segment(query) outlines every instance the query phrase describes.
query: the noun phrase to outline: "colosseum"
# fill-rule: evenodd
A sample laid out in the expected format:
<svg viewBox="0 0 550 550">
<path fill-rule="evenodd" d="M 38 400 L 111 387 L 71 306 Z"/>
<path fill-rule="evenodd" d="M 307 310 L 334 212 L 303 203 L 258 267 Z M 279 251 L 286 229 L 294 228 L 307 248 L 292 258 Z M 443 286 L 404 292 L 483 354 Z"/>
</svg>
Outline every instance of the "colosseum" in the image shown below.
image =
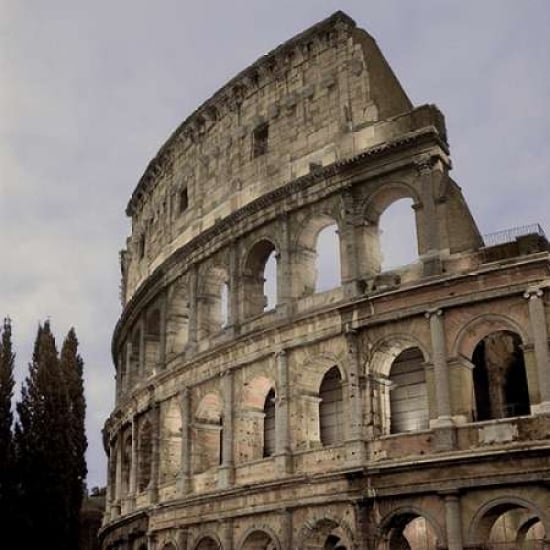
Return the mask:
<svg viewBox="0 0 550 550">
<path fill-rule="evenodd" d="M 107 504 L 99 536 L 103 550 L 323 550 L 550 549 L 550 368 L 548 338 L 550 246 L 538 224 L 482 236 L 457 184 L 450 175 L 451 163 L 444 117 L 435 105 L 413 106 L 372 37 L 339 11 L 256 60 L 195 110 L 172 134 L 147 167 L 126 206 L 133 227 L 121 257 L 123 310 L 113 334 L 112 351 L 116 369 L 116 403 L 103 431 L 108 460 Z M 407 199 L 415 236 L 417 260 L 397 268 L 386 267 L 380 221 L 393 203 Z M 328 264 L 319 264 L 321 234 L 334 237 Z M 329 270 L 338 275 L 331 289 L 320 284 Z"/>
</svg>

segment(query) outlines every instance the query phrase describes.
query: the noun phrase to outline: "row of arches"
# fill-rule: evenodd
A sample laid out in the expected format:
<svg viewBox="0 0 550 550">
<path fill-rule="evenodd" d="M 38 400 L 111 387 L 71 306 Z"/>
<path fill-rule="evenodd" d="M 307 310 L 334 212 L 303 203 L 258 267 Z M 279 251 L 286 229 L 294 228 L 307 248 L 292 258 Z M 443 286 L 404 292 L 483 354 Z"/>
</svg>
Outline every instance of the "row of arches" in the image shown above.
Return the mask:
<svg viewBox="0 0 550 550">
<path fill-rule="evenodd" d="M 548 518 L 532 503 L 521 498 L 513 496 L 495 499 L 484 504 L 474 515 L 469 528 L 465 530 L 466 542 L 452 541 L 455 546 L 463 547 L 465 542 L 468 548 L 482 548 L 486 550 L 543 550 L 546 546 L 546 532 Z M 369 547 L 373 550 L 434 550 L 449 547 L 449 532 L 438 521 L 432 511 L 414 506 L 403 506 L 391 512 L 376 525 Z M 325 517 L 304 526 L 297 534 L 293 548 L 312 550 L 350 550 L 358 548 L 358 539 L 361 535 L 342 522 L 331 518 Z M 270 528 L 250 528 L 235 546 L 238 550 L 284 550 L 278 537 Z M 222 539 L 217 533 L 208 532 L 196 537 L 195 541 L 186 547 L 192 550 L 224 550 Z M 162 545 L 161 550 L 178 550 L 178 546 L 171 541 Z"/>
<path fill-rule="evenodd" d="M 348 256 L 351 252 L 341 238 L 344 232 L 343 223 L 336 215 L 325 213 L 315 215 L 304 221 L 290 255 L 282 255 L 279 240 L 267 234 L 251 244 L 240 260 L 237 275 L 232 274 L 229 252 L 200 266 L 196 284 L 189 274 L 180 278 L 168 290 L 165 304 L 160 300 L 150 305 L 128 333 L 118 359 L 119 393 L 157 371 L 166 360 L 183 352 L 190 342 L 203 342 L 221 333 L 228 327 L 273 310 L 280 304 L 290 298 L 302 298 L 340 287 L 352 275 Z M 368 227 L 363 225 L 361 231 L 370 235 L 364 238 L 365 255 L 382 258 L 381 249 L 387 250 L 386 260 L 377 267 L 362 266 L 364 270 L 373 276 L 390 265 L 404 265 L 418 260 L 418 247 L 412 198 L 401 198 L 403 191 L 384 213 L 379 211 L 386 203 L 381 203 L 370 215 Z"/>
<path fill-rule="evenodd" d="M 208 391 L 193 403 L 187 420 L 176 398 L 161 408 L 159 449 L 155 451 L 153 443 L 154 420 L 149 412 L 138 417 L 133 426 L 121 432 L 122 442 L 121 450 L 111 465 L 111 479 L 121 476 L 119 497 L 146 490 L 154 481 L 152 471 L 156 451 L 160 457 L 159 483 L 167 483 L 177 478 L 183 467 L 182 461 L 188 461 L 189 475 L 196 475 L 220 467 L 225 459 L 242 464 L 272 457 L 288 448 L 289 442 L 283 440 L 280 386 L 276 379 L 261 375 L 248 380 L 239 392 L 239 403 L 231 405 L 232 415 L 227 420 L 223 389 Z M 426 373 L 430 366 L 426 353 L 419 347 L 403 340 L 399 345 L 383 347 L 376 353 L 371 366 L 376 372 L 370 404 L 364 404 L 365 411 L 372 407 L 373 419 L 379 437 L 430 429 L 430 419 L 436 417 L 429 399 L 430 390 Z M 482 421 L 530 414 L 530 397 L 520 335 L 508 330 L 500 330 L 488 334 L 477 343 L 472 354 L 471 382 L 472 396 L 468 401 L 470 421 Z M 291 407 L 302 419 L 291 427 L 293 447 L 309 449 L 345 444 L 353 421 L 348 391 L 349 377 L 344 367 L 325 359 L 314 366 L 306 367 L 305 385 L 290 396 Z M 223 433 L 227 428 L 234 439 L 230 449 L 224 450 L 224 444 L 229 445 Z"/>
</svg>

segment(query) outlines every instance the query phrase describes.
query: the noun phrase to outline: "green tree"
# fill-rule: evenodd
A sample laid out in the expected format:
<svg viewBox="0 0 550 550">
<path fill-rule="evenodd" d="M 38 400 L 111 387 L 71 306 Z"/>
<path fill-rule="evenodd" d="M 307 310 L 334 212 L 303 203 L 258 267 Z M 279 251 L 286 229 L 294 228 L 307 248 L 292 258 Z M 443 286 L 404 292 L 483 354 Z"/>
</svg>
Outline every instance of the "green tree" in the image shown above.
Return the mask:
<svg viewBox="0 0 550 550">
<path fill-rule="evenodd" d="M 71 328 L 66 337 L 63 344 L 60 357 L 61 368 L 67 388 L 70 413 L 69 420 L 69 433 L 71 440 L 70 450 L 72 454 L 69 466 L 69 485 L 68 489 L 71 501 L 69 533 L 72 548 L 77 549 L 79 536 L 79 515 L 85 491 L 85 481 L 87 473 L 87 467 L 85 459 L 85 454 L 87 447 L 87 440 L 85 432 L 85 420 L 86 404 L 84 395 L 83 372 L 83 361 L 78 352 L 78 341 L 74 328 Z"/>
<path fill-rule="evenodd" d="M 60 363 L 53 334 L 48 321 L 38 328 L 32 360 L 29 366 L 29 373 L 22 386 L 20 402 L 16 404 L 17 416 L 15 438 L 20 502 L 22 547 L 29 548 L 42 546 L 44 542 L 58 550 L 75 550 L 70 541 L 70 525 L 74 515 L 71 511 L 72 501 L 70 490 L 72 448 L 70 420 L 71 414 L 67 384 Z"/>
<path fill-rule="evenodd" d="M 12 332 L 10 318 L 4 319 L 0 341 L 0 516 L 2 523 L 8 527 L 13 525 L 13 516 L 15 495 L 14 472 L 14 450 L 12 429 L 13 425 L 12 403 L 14 386 L 14 378 L 13 373 L 15 356 L 12 345 Z"/>
</svg>

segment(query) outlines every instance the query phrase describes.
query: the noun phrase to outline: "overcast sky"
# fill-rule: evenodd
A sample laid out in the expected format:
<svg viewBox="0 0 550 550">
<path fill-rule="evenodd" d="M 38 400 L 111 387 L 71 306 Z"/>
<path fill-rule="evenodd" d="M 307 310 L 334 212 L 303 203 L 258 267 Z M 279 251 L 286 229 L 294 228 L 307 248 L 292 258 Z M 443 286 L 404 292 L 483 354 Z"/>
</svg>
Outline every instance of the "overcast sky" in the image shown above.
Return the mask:
<svg viewBox="0 0 550 550">
<path fill-rule="evenodd" d="M 550 0 L 341 0 L 248 0 L 215 1 L 157 0 L 0 0 L 0 316 L 10 315 L 14 325 L 18 378 L 24 377 L 38 323 L 49 317 L 59 345 L 71 325 L 75 325 L 86 370 L 89 487 L 105 484 L 106 462 L 101 445 L 100 430 L 114 403 L 114 371 L 109 354 L 112 329 L 120 313 L 118 254 L 130 229 L 124 213 L 126 202 L 149 160 L 179 123 L 232 76 L 284 41 L 340 8 L 374 36 L 414 104 L 436 103 L 446 115 L 454 167 L 453 172 L 483 233 L 538 222 L 550 233 L 549 197 L 550 169 Z"/>
</svg>

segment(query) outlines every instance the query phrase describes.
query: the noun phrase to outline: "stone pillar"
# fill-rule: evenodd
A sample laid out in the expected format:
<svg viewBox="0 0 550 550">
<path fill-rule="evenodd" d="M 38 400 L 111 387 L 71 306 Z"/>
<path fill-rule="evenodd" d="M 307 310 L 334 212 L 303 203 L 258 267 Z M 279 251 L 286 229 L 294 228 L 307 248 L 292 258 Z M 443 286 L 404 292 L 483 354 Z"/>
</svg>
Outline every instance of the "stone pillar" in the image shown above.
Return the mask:
<svg viewBox="0 0 550 550">
<path fill-rule="evenodd" d="M 277 251 L 277 301 L 276 308 L 279 315 L 288 315 L 292 296 L 293 283 L 292 278 L 291 261 L 292 261 L 290 252 L 291 248 L 289 226 L 288 215 L 284 213 L 279 220 L 280 250 Z"/>
<path fill-rule="evenodd" d="M 350 297 L 359 295 L 360 291 L 359 284 L 360 270 L 358 257 L 359 253 L 357 242 L 357 229 L 358 220 L 356 220 L 355 207 L 355 201 L 352 193 L 351 188 L 346 188 L 342 194 L 342 198 L 344 205 L 344 218 L 339 232 L 340 238 L 340 257 L 342 282 L 345 295 Z"/>
<path fill-rule="evenodd" d="M 122 374 L 124 366 L 124 361 L 123 354 L 119 353 L 117 357 L 117 361 L 115 375 L 115 394 L 117 398 L 117 402 L 120 398 L 122 393 Z"/>
<path fill-rule="evenodd" d="M 167 323 L 167 295 L 165 290 L 162 295 L 160 305 L 160 339 L 159 346 L 160 346 L 159 353 L 159 369 L 164 370 L 166 363 L 166 341 L 167 329 L 166 331 Z"/>
<path fill-rule="evenodd" d="M 417 236 L 419 239 L 419 248 L 424 266 L 424 275 L 430 276 L 439 274 L 441 273 L 440 242 L 439 227 L 435 197 L 436 191 L 439 185 L 443 172 L 440 167 L 441 163 L 435 158 L 426 158 L 419 160 L 416 164 L 417 171 L 421 182 L 422 220 L 422 226 L 417 228 Z"/>
<path fill-rule="evenodd" d="M 348 375 L 348 427 L 349 431 L 346 444 L 347 446 L 348 461 L 357 462 L 362 462 L 365 458 L 365 454 L 363 434 L 363 403 L 361 390 L 360 375 L 360 358 L 357 340 L 357 331 L 348 328 L 345 333 L 348 353 L 347 367 Z"/>
<path fill-rule="evenodd" d="M 122 489 L 122 440 L 120 430 L 116 437 L 116 444 L 115 463 L 115 469 L 114 492 L 114 511 L 116 515 L 120 514 L 120 504 Z"/>
<path fill-rule="evenodd" d="M 190 537 L 189 530 L 185 528 L 180 528 L 178 529 L 177 540 L 177 546 L 178 550 L 188 550 Z"/>
<path fill-rule="evenodd" d="M 198 269 L 195 263 L 193 264 L 190 270 L 189 281 L 189 316 L 188 339 L 188 344 L 187 349 L 193 353 L 196 349 L 198 338 L 198 308 L 199 304 L 198 297 Z"/>
<path fill-rule="evenodd" d="M 191 491 L 191 434 L 190 427 L 191 423 L 190 398 L 190 394 L 189 390 L 186 386 L 179 394 L 179 399 L 182 424 L 181 446 L 180 451 L 181 455 L 180 460 L 180 472 L 178 478 L 178 494 L 183 495 Z"/>
<path fill-rule="evenodd" d="M 160 461 L 160 405 L 158 402 L 153 404 L 152 409 L 152 459 L 151 468 L 150 497 L 151 502 L 156 503 L 158 499 L 159 471 Z"/>
<path fill-rule="evenodd" d="M 138 378 L 141 380 L 145 375 L 145 370 L 146 348 L 145 329 L 146 327 L 144 318 L 142 317 L 139 322 L 140 331 L 139 346 L 139 373 Z"/>
<path fill-rule="evenodd" d="M 112 517 L 112 508 L 116 500 L 116 485 L 117 481 L 116 474 L 116 447 L 114 441 L 109 441 L 109 453 L 107 467 L 107 478 L 106 501 L 106 510 L 108 514 L 108 517 Z"/>
<path fill-rule="evenodd" d="M 125 369 L 126 369 L 124 389 L 123 391 L 128 392 L 130 391 L 132 382 L 132 361 L 131 363 L 132 355 L 132 345 L 131 341 L 126 341 L 126 346 Z"/>
<path fill-rule="evenodd" d="M 133 508 L 137 487 L 137 469 L 138 459 L 137 424 L 137 420 L 135 416 L 133 416 L 131 422 L 131 459 L 129 481 L 129 497 L 132 502 L 130 506 L 133 510 Z"/>
<path fill-rule="evenodd" d="M 290 437 L 289 408 L 289 384 L 288 361 L 288 356 L 285 350 L 281 350 L 275 354 L 276 367 L 278 379 L 278 393 L 276 401 L 276 453 L 275 453 L 278 472 L 282 474 L 291 472 L 292 467 L 291 462 Z"/>
<path fill-rule="evenodd" d="M 528 301 L 530 323 L 533 339 L 535 356 L 537 368 L 539 390 L 540 396 L 540 403 L 531 407 L 534 413 L 550 413 L 550 359 L 548 347 L 548 333 L 543 298 L 543 289 L 535 287 L 527 289 L 524 296 Z"/>
<path fill-rule="evenodd" d="M 223 446 L 222 451 L 222 463 L 219 470 L 219 484 L 220 488 L 228 488 L 233 482 L 234 475 L 233 452 L 233 373 L 229 370 L 222 374 L 221 383 L 222 387 L 223 405 L 222 428 L 223 432 L 222 437 Z"/>
<path fill-rule="evenodd" d="M 448 550 L 463 550 L 462 529 L 462 524 L 460 500 L 459 495 L 455 493 L 444 494 L 446 524 L 447 546 Z"/>
<path fill-rule="evenodd" d="M 227 323 L 228 327 L 231 327 L 234 333 L 238 332 L 238 327 L 240 322 L 239 301 L 240 290 L 239 285 L 240 281 L 239 272 L 239 251 L 237 242 L 233 241 L 229 248 L 229 273 L 228 296 L 228 319 Z"/>
<path fill-rule="evenodd" d="M 221 528 L 221 538 L 222 546 L 223 550 L 233 550 L 233 529 L 232 520 L 228 519 L 223 522 Z"/>
<path fill-rule="evenodd" d="M 440 450 L 453 449 L 456 435 L 454 431 L 451 408 L 448 366 L 445 339 L 445 333 L 443 313 L 442 309 L 435 309 L 426 312 L 425 317 L 429 318 L 432 348 L 432 356 L 434 372 L 434 379 L 437 419 L 431 423 L 432 427 L 436 429 L 436 445 Z"/>
<path fill-rule="evenodd" d="M 292 522 L 292 511 L 289 509 L 280 509 L 281 519 L 281 538 L 280 542 L 283 549 L 288 549 L 293 548 L 293 540 L 292 533 L 293 535 Z"/>
</svg>

